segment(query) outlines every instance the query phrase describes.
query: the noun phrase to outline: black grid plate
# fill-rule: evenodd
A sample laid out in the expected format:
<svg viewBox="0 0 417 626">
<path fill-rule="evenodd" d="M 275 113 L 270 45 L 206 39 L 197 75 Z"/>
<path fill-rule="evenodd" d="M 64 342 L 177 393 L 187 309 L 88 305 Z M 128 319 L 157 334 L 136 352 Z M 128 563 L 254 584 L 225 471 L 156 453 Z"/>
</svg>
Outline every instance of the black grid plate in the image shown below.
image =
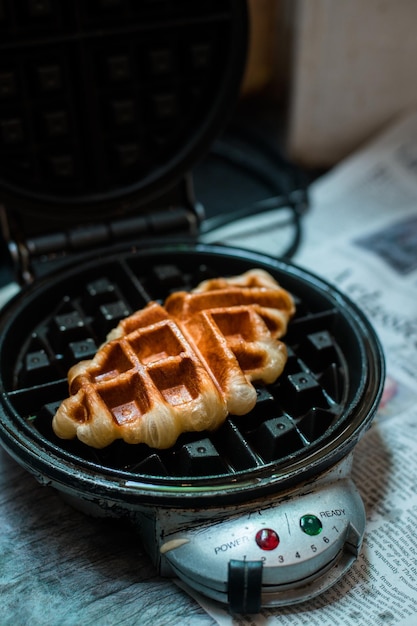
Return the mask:
<svg viewBox="0 0 417 626">
<path fill-rule="evenodd" d="M 225 123 L 236 101 L 246 56 L 246 0 L 59 0 L 0 0 L 0 188 L 4 197 L 22 211 L 70 219 L 74 211 L 78 221 L 84 220 L 86 205 L 90 219 L 94 211 L 101 217 L 105 208 L 111 214 L 124 210 L 134 201 L 136 208 L 177 182 L 203 154 Z"/>
<path fill-rule="evenodd" d="M 214 246 L 176 244 L 154 249 L 133 250 L 89 261 L 43 280 L 25 291 L 7 307 L 1 326 L 0 358 L 1 378 L 1 431 L 5 444 L 18 457 L 30 458 L 28 464 L 56 474 L 56 462 L 69 473 L 74 466 L 90 475 L 144 484 L 149 488 L 188 485 L 226 485 L 244 483 L 249 480 L 288 476 L 292 470 L 299 472 L 313 471 L 317 463 L 328 463 L 343 455 L 356 441 L 376 410 L 383 383 L 383 361 L 378 342 L 370 326 L 357 309 L 339 293 L 306 272 L 258 254 Z M 92 356 L 109 331 L 124 317 L 151 300 L 162 301 L 172 291 L 191 288 L 204 278 L 242 272 L 254 267 L 264 267 L 295 297 L 297 312 L 284 339 L 290 353 L 284 373 L 274 385 L 258 386 L 258 402 L 247 416 L 230 417 L 216 433 L 183 434 L 171 449 L 163 451 L 152 450 L 143 444 L 130 445 L 118 440 L 103 450 L 95 450 L 77 441 L 61 441 L 52 432 L 51 419 L 59 403 L 68 395 L 66 372 L 73 363 Z"/>
</svg>

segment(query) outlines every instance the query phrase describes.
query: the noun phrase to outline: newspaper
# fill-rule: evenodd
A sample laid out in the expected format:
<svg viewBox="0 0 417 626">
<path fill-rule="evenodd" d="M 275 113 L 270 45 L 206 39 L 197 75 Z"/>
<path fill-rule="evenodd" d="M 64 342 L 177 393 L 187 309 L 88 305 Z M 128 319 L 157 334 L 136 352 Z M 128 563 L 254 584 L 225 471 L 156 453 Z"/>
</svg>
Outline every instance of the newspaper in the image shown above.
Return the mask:
<svg viewBox="0 0 417 626">
<path fill-rule="evenodd" d="M 342 580 L 318 598 L 298 605 L 265 611 L 256 616 L 234 617 L 217 605 L 199 597 L 200 604 L 222 626 L 246 624 L 330 626 L 338 625 L 408 626 L 417 625 L 417 279 L 417 112 L 403 118 L 375 140 L 311 185 L 311 207 L 304 223 L 304 241 L 293 262 L 327 279 L 356 302 L 369 318 L 380 337 L 386 357 L 387 378 L 382 402 L 371 428 L 355 447 L 353 477 L 362 495 L 367 511 L 367 529 L 359 558 Z M 206 238 L 275 254 L 279 245 L 284 245 L 288 227 L 283 228 L 281 233 L 271 225 L 284 219 L 277 213 L 257 219 L 225 229 Z"/>
</svg>

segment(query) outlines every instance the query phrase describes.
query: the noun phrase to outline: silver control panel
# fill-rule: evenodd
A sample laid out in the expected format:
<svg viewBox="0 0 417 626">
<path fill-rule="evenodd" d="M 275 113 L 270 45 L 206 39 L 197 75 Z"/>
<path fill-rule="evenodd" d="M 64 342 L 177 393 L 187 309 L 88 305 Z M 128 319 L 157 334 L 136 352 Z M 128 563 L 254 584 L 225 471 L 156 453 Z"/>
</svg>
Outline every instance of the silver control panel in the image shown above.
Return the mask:
<svg viewBox="0 0 417 626">
<path fill-rule="evenodd" d="M 348 476 L 333 482 L 316 482 L 313 490 L 303 492 L 269 501 L 231 517 L 193 526 L 165 535 L 160 547 L 162 558 L 175 574 L 192 588 L 212 598 L 229 604 L 233 612 L 254 613 L 262 608 L 292 604 L 314 597 L 335 583 L 353 563 L 359 552 L 365 527 L 365 513 L 362 500 L 352 480 Z"/>
</svg>

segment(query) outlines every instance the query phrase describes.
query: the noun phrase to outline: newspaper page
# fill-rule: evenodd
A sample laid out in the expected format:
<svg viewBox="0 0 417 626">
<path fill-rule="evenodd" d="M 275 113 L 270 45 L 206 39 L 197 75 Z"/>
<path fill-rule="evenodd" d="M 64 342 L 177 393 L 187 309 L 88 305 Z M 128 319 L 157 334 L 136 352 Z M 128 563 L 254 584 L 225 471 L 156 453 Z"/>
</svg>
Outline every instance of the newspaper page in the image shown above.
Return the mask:
<svg viewBox="0 0 417 626">
<path fill-rule="evenodd" d="M 222 626 L 251 624 L 329 626 L 338 625 L 411 626 L 417 623 L 417 280 L 417 112 L 402 119 L 373 142 L 314 183 L 311 188 L 311 207 L 304 224 L 304 241 L 293 262 L 323 277 L 349 296 L 367 315 L 379 335 L 386 357 L 387 376 L 382 403 L 370 429 L 354 449 L 353 477 L 362 495 L 367 511 L 367 529 L 359 558 L 340 582 L 316 599 L 297 605 L 265 611 L 256 616 L 234 617 L 217 605 L 199 597 L 200 604 Z M 288 233 L 281 234 L 272 227 L 275 219 L 283 221 L 281 216 L 263 215 L 264 225 L 258 220 L 211 234 L 212 239 L 275 254 L 280 237 L 288 237 Z"/>
</svg>

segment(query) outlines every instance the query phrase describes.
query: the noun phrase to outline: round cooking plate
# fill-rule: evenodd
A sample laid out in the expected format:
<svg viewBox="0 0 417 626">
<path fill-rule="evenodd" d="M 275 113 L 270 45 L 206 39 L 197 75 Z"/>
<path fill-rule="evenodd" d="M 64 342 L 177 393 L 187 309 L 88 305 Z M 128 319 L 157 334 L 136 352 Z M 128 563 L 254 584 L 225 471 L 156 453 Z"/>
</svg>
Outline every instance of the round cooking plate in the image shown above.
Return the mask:
<svg viewBox="0 0 417 626">
<path fill-rule="evenodd" d="M 103 254 L 101 258 L 86 258 L 81 265 L 72 266 L 25 289 L 5 309 L 1 320 L 0 339 L 0 434 L 4 445 L 18 461 L 32 473 L 68 493 L 89 498 L 105 497 L 114 502 L 159 502 L 193 506 L 199 501 L 221 502 L 246 499 L 288 487 L 332 465 L 349 452 L 369 425 L 378 405 L 384 381 L 384 361 L 379 343 L 369 323 L 355 305 L 335 289 L 310 273 L 261 254 L 226 247 L 175 243 L 149 248 L 121 250 L 116 254 Z M 161 451 L 117 441 L 103 450 L 95 450 L 77 441 L 61 441 L 52 432 L 51 419 L 59 403 L 68 395 L 66 372 L 75 361 L 91 357 L 108 332 L 122 318 L 145 305 L 150 300 L 163 300 L 173 290 L 192 288 L 204 278 L 238 274 L 254 267 L 266 268 L 294 297 L 298 308 L 284 339 L 290 355 L 283 374 L 274 385 L 258 387 L 258 401 L 254 410 L 246 416 L 229 417 L 218 432 L 183 434 L 172 449 Z"/>
<path fill-rule="evenodd" d="M 78 0 L 70 2 L 28 3 L 18 3 L 7 0 L 1 3 L 0 31 L 0 195 L 7 205 L 19 213 L 76 222 L 136 210 L 175 185 L 205 153 L 226 122 L 235 105 L 245 64 L 247 39 L 247 9 L 245 0 L 209 0 L 202 2 L 161 0 L 133 1 Z"/>
</svg>

